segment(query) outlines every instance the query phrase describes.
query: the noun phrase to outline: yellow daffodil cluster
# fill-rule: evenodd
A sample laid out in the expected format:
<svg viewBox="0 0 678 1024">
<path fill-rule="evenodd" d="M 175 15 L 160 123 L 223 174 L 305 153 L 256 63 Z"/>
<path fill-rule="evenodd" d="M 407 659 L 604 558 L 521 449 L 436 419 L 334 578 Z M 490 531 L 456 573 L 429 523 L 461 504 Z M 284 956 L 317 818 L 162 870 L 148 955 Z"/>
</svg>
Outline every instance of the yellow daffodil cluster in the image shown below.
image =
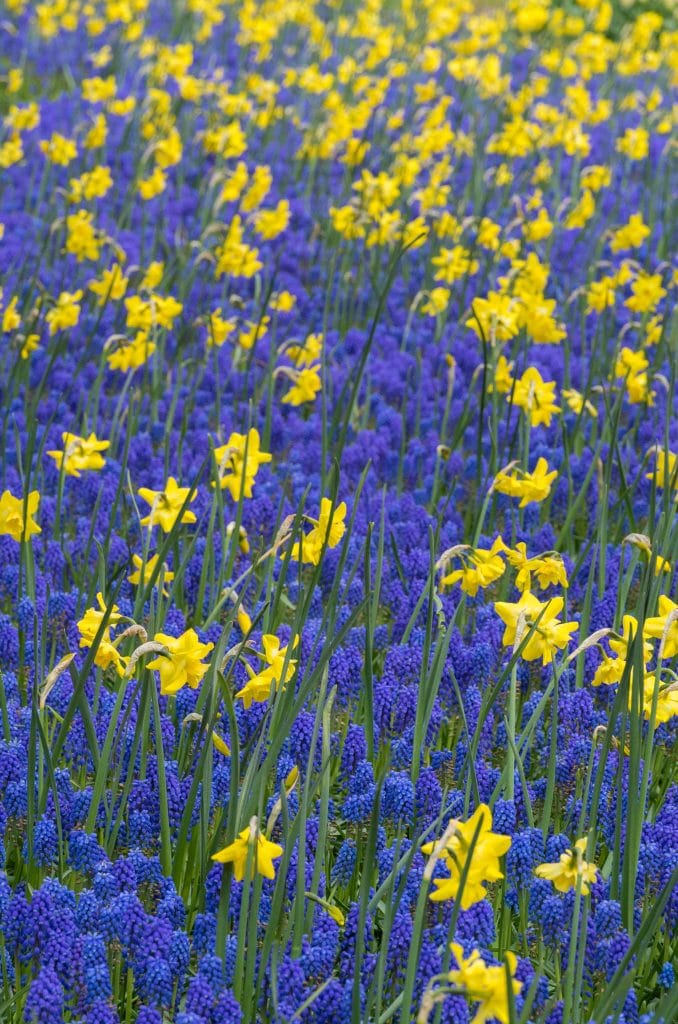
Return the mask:
<svg viewBox="0 0 678 1024">
<path fill-rule="evenodd" d="M 667 668 L 649 671 L 647 667 L 656 653 L 660 662 L 669 662 L 678 655 L 678 603 L 665 594 L 658 597 L 658 614 L 644 619 L 642 645 L 642 674 L 636 671 L 637 666 L 629 655 L 631 644 L 638 631 L 638 620 L 629 614 L 623 615 L 621 635 L 612 632 L 605 638 L 611 653 L 605 650 L 600 641 L 597 645 L 602 655 L 602 659 L 591 681 L 594 687 L 619 684 L 627 671 L 629 680 L 628 706 L 633 709 L 639 700 L 644 718 L 659 724 L 667 722 L 678 715 L 678 677 Z M 652 641 L 658 641 L 656 652 Z"/>
</svg>

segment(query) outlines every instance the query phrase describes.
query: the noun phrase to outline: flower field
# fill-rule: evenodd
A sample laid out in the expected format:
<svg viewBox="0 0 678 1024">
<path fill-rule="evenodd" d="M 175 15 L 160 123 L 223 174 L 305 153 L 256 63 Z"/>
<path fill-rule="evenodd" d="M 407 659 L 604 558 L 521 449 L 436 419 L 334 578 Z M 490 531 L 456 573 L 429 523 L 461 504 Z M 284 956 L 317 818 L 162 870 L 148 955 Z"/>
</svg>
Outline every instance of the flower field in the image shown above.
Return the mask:
<svg viewBox="0 0 678 1024">
<path fill-rule="evenodd" d="M 1 0 L 0 14 L 0 1024 L 669 1024 L 678 1019 L 678 378 L 675 90 L 678 83 L 678 25 L 661 3 L 415 0 Z"/>
</svg>

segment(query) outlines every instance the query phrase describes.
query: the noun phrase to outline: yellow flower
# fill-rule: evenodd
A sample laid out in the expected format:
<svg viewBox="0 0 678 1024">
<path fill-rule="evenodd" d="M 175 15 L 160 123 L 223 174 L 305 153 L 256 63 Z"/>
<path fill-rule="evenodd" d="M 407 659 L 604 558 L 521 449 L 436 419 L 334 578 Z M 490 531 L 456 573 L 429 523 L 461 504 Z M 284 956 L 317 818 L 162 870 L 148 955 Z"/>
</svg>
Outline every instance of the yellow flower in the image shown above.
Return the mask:
<svg viewBox="0 0 678 1024">
<path fill-rule="evenodd" d="M 678 654 L 678 603 L 672 600 L 667 595 L 660 595 L 658 601 L 658 616 L 647 618 L 644 623 L 643 636 L 653 638 L 663 639 L 664 643 L 662 655 L 663 659 L 669 659 Z"/>
<path fill-rule="evenodd" d="M 13 135 L 0 145 L 0 168 L 8 168 L 20 162 L 24 156 L 23 144 L 20 135 Z"/>
<path fill-rule="evenodd" d="M 21 91 L 24 81 L 24 74 L 21 68 L 12 68 L 8 71 L 7 78 L 7 91 L 11 94 Z"/>
<path fill-rule="evenodd" d="M 656 481 L 656 486 L 660 488 L 669 488 L 678 489 L 678 455 L 670 450 L 668 452 L 661 448 L 656 451 L 656 469 L 652 472 L 646 473 L 646 479 L 652 481 Z"/>
<path fill-rule="evenodd" d="M 566 332 L 553 315 L 556 305 L 555 300 L 547 299 L 540 294 L 528 294 L 522 293 L 520 297 L 522 306 L 521 313 L 521 321 L 531 340 L 538 344 L 557 344 L 566 337 Z"/>
<path fill-rule="evenodd" d="M 137 369 L 146 363 L 156 348 L 155 342 L 149 340 L 147 332 L 139 330 L 133 340 L 115 349 L 107 354 L 107 362 L 110 369 L 126 372 L 132 369 Z"/>
<path fill-rule="evenodd" d="M 511 391 L 513 384 L 512 370 L 514 366 L 513 362 L 509 362 L 503 354 L 499 354 L 495 370 L 494 381 L 488 384 L 488 392 L 491 393 L 495 390 L 500 394 L 506 394 Z"/>
<path fill-rule="evenodd" d="M 14 497 L 9 490 L 5 490 L 0 497 L 0 535 L 8 535 L 18 542 L 30 539 L 33 535 L 41 532 L 41 528 L 35 522 L 33 518 L 37 512 L 40 500 L 40 496 L 38 491 L 29 492 L 24 516 L 24 499 Z"/>
<path fill-rule="evenodd" d="M 96 149 L 104 146 L 106 141 L 108 130 L 105 115 L 102 113 L 98 113 L 95 118 L 92 126 L 87 133 L 84 139 L 84 146 L 88 149 Z"/>
<path fill-rule="evenodd" d="M 173 327 L 174 321 L 183 311 L 183 304 L 179 302 L 171 295 L 165 296 L 151 295 L 151 305 L 155 324 L 160 326 L 169 330 Z"/>
<path fill-rule="evenodd" d="M 316 364 L 298 371 L 289 370 L 288 374 L 294 383 L 282 398 L 282 403 L 298 406 L 304 403 L 314 401 L 316 394 L 321 390 L 322 385 L 319 373 L 320 365 Z"/>
<path fill-rule="evenodd" d="M 97 595 L 98 608 L 93 608 L 87 609 L 84 616 L 77 624 L 82 637 L 88 641 L 88 646 L 92 642 L 100 626 L 106 610 L 106 604 L 102 594 L 100 591 Z M 121 618 L 118 605 L 113 605 L 111 609 L 108 621 L 108 628 L 109 628 L 119 623 Z"/>
<path fill-rule="evenodd" d="M 647 401 L 651 404 L 655 393 L 649 391 L 646 369 L 649 365 L 647 358 L 643 350 L 635 351 L 625 346 L 621 350 L 615 363 L 614 373 L 616 377 L 624 380 L 629 400 L 635 404 L 640 402 Z"/>
<path fill-rule="evenodd" d="M 509 472 L 500 471 L 497 475 L 494 482 L 494 489 L 499 493 L 521 498 L 520 507 L 526 507 L 528 504 L 545 500 L 550 493 L 551 486 L 558 474 L 557 470 L 549 471 L 546 458 L 540 457 L 534 469 L 531 473 L 516 467 Z"/>
<path fill-rule="evenodd" d="M 251 428 L 247 435 L 232 432 L 226 444 L 215 449 L 214 453 L 217 464 L 220 485 L 221 489 L 228 489 L 234 502 L 239 500 L 241 492 L 245 498 L 251 498 L 253 485 L 260 465 L 271 462 L 272 454 L 260 450 L 260 436 L 257 429 Z"/>
<path fill-rule="evenodd" d="M 153 171 L 148 177 L 139 179 L 137 185 L 140 197 L 146 202 L 158 196 L 165 190 L 167 182 L 166 175 L 160 166 L 156 166 Z"/>
<path fill-rule="evenodd" d="M 564 225 L 565 229 L 581 229 L 587 224 L 595 212 L 595 201 L 592 192 L 588 189 L 584 189 L 581 197 L 579 201 L 569 212 L 565 220 Z"/>
<path fill-rule="evenodd" d="M 148 669 L 158 671 L 160 676 L 160 691 L 162 695 L 174 695 L 186 685 L 195 690 L 210 666 L 202 661 L 213 649 L 214 643 L 201 643 L 194 629 L 190 628 L 177 638 L 164 633 L 155 634 L 154 641 L 165 646 L 170 654 L 160 656 L 148 663 Z"/>
<path fill-rule="evenodd" d="M 258 165 L 255 169 L 251 177 L 249 186 L 243 197 L 242 203 L 242 207 L 245 212 L 250 212 L 258 207 L 269 192 L 273 179 L 272 173 L 270 169 L 267 165 Z"/>
<path fill-rule="evenodd" d="M 160 139 L 155 145 L 153 155 L 157 167 L 164 169 L 179 163 L 182 157 L 183 151 L 181 136 L 176 128 L 171 128 L 166 137 Z"/>
<path fill-rule="evenodd" d="M 363 237 L 365 234 L 365 229 L 360 219 L 360 212 L 350 205 L 346 205 L 342 207 L 330 207 L 329 211 L 332 224 L 335 231 L 347 239 L 354 239 Z"/>
<path fill-rule="evenodd" d="M 3 333 L 9 333 L 15 330 L 21 324 L 21 316 L 17 313 L 16 309 L 18 298 L 14 296 L 4 310 L 2 318 L 2 329 Z"/>
<path fill-rule="evenodd" d="M 600 165 L 590 165 L 582 169 L 581 176 L 581 186 L 594 192 L 598 192 L 601 188 L 608 187 L 611 183 L 611 173 L 610 168 Z"/>
<path fill-rule="evenodd" d="M 488 342 L 507 341 L 515 337 L 519 329 L 519 307 L 516 301 L 508 295 L 490 291 L 486 298 L 475 298 L 472 303 L 472 316 L 465 322 L 465 326 L 471 328 L 481 340 Z"/>
<path fill-rule="evenodd" d="M 461 591 L 475 597 L 480 587 L 485 588 L 502 576 L 506 568 L 502 557 L 507 548 L 499 535 L 490 549 L 473 549 L 470 554 L 462 554 L 465 563 L 462 568 L 445 575 L 440 582 L 442 586 L 452 585 L 461 580 Z"/>
<path fill-rule="evenodd" d="M 85 260 L 97 260 L 100 254 L 101 242 L 92 224 L 93 215 L 89 212 L 82 209 L 66 217 L 66 252 L 75 256 L 78 262 Z"/>
<path fill-rule="evenodd" d="M 65 137 L 55 131 L 49 140 L 42 140 L 39 144 L 41 150 L 49 162 L 59 166 L 67 166 L 77 155 L 77 147 L 74 141 Z"/>
<path fill-rule="evenodd" d="M 321 356 L 323 344 L 323 335 L 320 333 L 310 333 L 302 345 L 296 344 L 290 345 L 286 348 L 285 353 L 294 363 L 296 367 L 310 366 Z"/>
<path fill-rule="evenodd" d="M 321 498 L 319 520 L 310 520 L 314 525 L 309 534 L 303 536 L 301 541 L 294 544 L 291 553 L 292 559 L 316 565 L 319 563 L 325 542 L 330 549 L 338 545 L 345 532 L 346 503 L 342 502 L 333 510 L 332 503 L 329 498 Z"/>
<path fill-rule="evenodd" d="M 238 343 L 240 347 L 247 351 L 251 350 L 258 340 L 262 338 L 266 335 L 270 321 L 269 316 L 263 316 L 259 322 L 249 321 L 246 322 L 246 328 L 240 331 L 238 337 Z"/>
<path fill-rule="evenodd" d="M 97 304 L 102 307 L 108 300 L 120 300 L 125 294 L 128 282 L 128 278 L 124 276 L 120 265 L 116 263 L 111 268 L 104 271 L 100 279 L 93 280 L 89 282 L 89 289 L 98 296 Z"/>
<path fill-rule="evenodd" d="M 637 213 L 630 216 L 628 223 L 613 231 L 610 243 L 610 247 L 613 253 L 634 248 L 638 248 L 650 234 L 650 228 L 644 223 L 642 215 Z"/>
<path fill-rule="evenodd" d="M 279 639 L 274 634 L 265 634 L 262 638 L 263 652 L 255 652 L 266 667 L 256 673 L 249 664 L 245 663 L 249 678 L 244 687 L 235 694 L 237 698 L 242 699 L 244 707 L 248 709 L 252 703 L 263 703 L 269 699 L 272 687 L 276 690 L 283 688 L 293 675 L 297 663 L 295 659 L 287 659 L 287 653 L 289 645 L 281 648 Z M 299 638 L 295 638 L 292 647 L 296 647 Z"/>
<path fill-rule="evenodd" d="M 426 301 L 422 304 L 421 309 L 422 313 L 431 316 L 437 316 L 446 310 L 448 305 L 451 293 L 449 289 L 439 286 L 429 290 Z"/>
<path fill-rule="evenodd" d="M 518 8 L 515 14 L 515 26 L 518 31 L 522 33 L 529 34 L 539 32 L 547 25 L 549 18 L 549 4 L 536 0 L 530 0 L 525 4 L 521 4 Z"/>
<path fill-rule="evenodd" d="M 34 332 L 26 336 L 20 351 L 20 357 L 24 360 L 28 359 L 32 353 L 40 348 L 39 342 L 40 336 Z"/>
<path fill-rule="evenodd" d="M 523 660 L 530 661 L 541 658 L 544 665 L 551 663 L 555 651 L 565 648 L 579 627 L 577 622 L 561 622 L 558 618 L 564 604 L 563 598 L 553 598 L 543 603 L 529 591 L 525 591 L 518 602 L 494 602 L 495 610 L 506 626 L 502 640 L 503 645 L 507 647 L 518 646 L 529 633 L 529 638 L 522 651 Z"/>
<path fill-rule="evenodd" d="M 655 724 L 663 724 L 678 716 L 678 686 L 675 682 L 666 686 L 661 686 L 656 673 L 646 673 L 643 678 L 642 706 L 645 719 L 649 721 L 652 716 L 653 705 L 656 699 Z M 632 689 L 635 684 L 635 677 L 629 692 L 628 703 L 629 709 L 634 709 L 636 699 Z"/>
<path fill-rule="evenodd" d="M 139 290 L 153 291 L 161 282 L 164 274 L 165 266 L 162 261 L 152 261 L 149 265 L 139 286 Z"/>
<path fill-rule="evenodd" d="M 543 206 L 534 220 L 526 221 L 523 223 L 522 228 L 524 238 L 532 242 L 540 241 L 550 236 L 553 230 L 553 223 L 550 218 L 546 209 Z"/>
<path fill-rule="evenodd" d="M 627 128 L 622 137 L 617 140 L 616 147 L 617 151 L 627 156 L 630 160 L 637 161 L 645 159 L 649 153 L 649 134 L 646 129 L 642 127 L 636 128 Z"/>
<path fill-rule="evenodd" d="M 525 542 L 519 542 L 514 550 L 506 548 L 506 555 L 509 562 L 518 571 L 515 582 L 517 588 L 522 591 L 530 589 L 532 573 L 536 575 L 540 589 L 545 589 L 549 586 L 557 584 L 567 588 L 568 582 L 564 564 L 560 555 L 556 554 L 528 557 Z"/>
<path fill-rule="evenodd" d="M 621 658 L 612 658 L 603 651 L 603 660 L 596 670 L 592 683 L 595 688 L 601 685 L 611 685 L 620 681 L 624 672 L 625 660 Z"/>
<path fill-rule="evenodd" d="M 501 225 L 494 222 L 488 217 L 483 217 L 478 228 L 477 241 L 479 245 L 491 251 L 497 251 L 499 248 L 499 239 L 501 231 Z"/>
<path fill-rule="evenodd" d="M 113 181 L 110 170 L 107 166 L 100 165 L 78 177 L 70 180 L 70 202 L 79 203 L 84 199 L 89 200 L 97 198 L 103 198 L 113 186 Z"/>
<path fill-rule="evenodd" d="M 422 845 L 422 852 L 429 856 L 434 855 L 444 858 L 450 877 L 433 879 L 437 891 L 430 894 L 430 899 L 435 902 L 458 898 L 463 874 L 467 871 L 465 884 L 461 896 L 461 906 L 464 911 L 487 896 L 485 883 L 501 880 L 503 876 L 500 866 L 500 859 L 511 846 L 511 837 L 492 833 L 492 810 L 486 805 L 481 803 L 467 822 L 452 821 L 445 834 L 443 844 L 432 842 Z M 471 853 L 474 835 L 476 840 Z"/>
<path fill-rule="evenodd" d="M 432 259 L 432 266 L 439 268 L 434 277 L 436 281 L 441 281 L 446 284 L 451 284 L 469 274 L 475 274 L 478 270 L 479 265 L 477 260 L 471 258 L 470 253 L 460 245 L 456 245 L 452 249 L 442 248 L 439 254 Z"/>
<path fill-rule="evenodd" d="M 647 313 L 653 311 L 661 299 L 666 296 L 667 292 L 663 286 L 661 274 L 648 274 L 641 270 L 631 285 L 632 295 L 626 300 L 625 304 L 630 310 L 640 313 Z"/>
<path fill-rule="evenodd" d="M 248 172 L 246 164 L 242 161 L 238 161 L 237 165 L 225 180 L 220 199 L 224 202 L 231 202 L 237 200 L 246 186 L 248 179 Z"/>
<path fill-rule="evenodd" d="M 249 827 L 240 832 L 236 840 L 212 856 L 213 861 L 224 864 L 230 863 L 233 865 L 234 877 L 236 881 L 243 881 L 249 860 L 252 872 L 261 874 L 265 878 L 272 879 L 276 876 L 273 861 L 282 855 L 283 849 L 279 844 L 269 841 L 259 830 L 257 818 L 253 817 Z"/>
<path fill-rule="evenodd" d="M 90 103 L 95 103 L 104 102 L 111 99 L 115 96 L 117 89 L 117 85 L 113 74 L 105 78 L 98 76 L 83 79 L 81 85 L 82 95 L 85 100 Z"/>
<path fill-rule="evenodd" d="M 106 451 L 110 445 L 109 441 L 99 440 L 93 432 L 86 438 L 67 432 L 62 432 L 62 439 L 64 450 L 48 450 L 47 455 L 53 458 L 59 471 L 63 468 L 65 475 L 79 477 L 83 470 L 99 471 L 105 464 L 105 459 L 100 453 Z"/>
<path fill-rule="evenodd" d="M 495 1020 L 503 1024 L 509 1024 L 510 1019 L 508 978 L 505 966 L 488 966 L 481 957 L 478 950 L 474 949 L 468 958 L 464 958 L 462 945 L 451 943 L 450 947 L 458 964 L 458 968 L 450 970 L 447 977 L 450 984 L 464 990 L 468 1000 L 478 1004 L 476 1012 L 470 1024 L 484 1024 L 489 1020 Z M 523 984 L 515 978 L 516 956 L 510 951 L 504 955 L 509 968 L 511 988 L 514 996 L 520 993 Z"/>
<path fill-rule="evenodd" d="M 290 209 L 288 200 L 282 198 L 274 209 L 270 210 L 263 210 L 256 213 L 253 217 L 254 228 L 257 234 L 264 240 L 270 240 L 275 238 L 279 235 L 287 228 L 290 218 Z"/>
<path fill-rule="evenodd" d="M 153 309 L 151 303 L 137 295 L 133 295 L 124 299 L 124 303 L 126 310 L 126 326 L 131 330 L 136 329 L 147 332 L 152 328 L 154 322 Z"/>
<path fill-rule="evenodd" d="M 207 318 L 207 336 L 206 341 L 208 349 L 214 346 L 220 348 L 236 328 L 236 323 L 234 319 L 222 319 L 222 307 L 217 307 Z"/>
<path fill-rule="evenodd" d="M 249 246 L 243 242 L 242 218 L 237 214 L 232 221 L 222 246 L 216 249 L 217 262 L 215 270 L 215 277 L 218 281 L 222 275 L 237 276 L 248 278 L 252 277 L 264 266 L 258 258 L 259 254 L 258 250 Z"/>
<path fill-rule="evenodd" d="M 587 296 L 587 312 L 594 311 L 600 313 L 605 309 L 613 306 L 615 302 L 617 278 L 610 276 L 605 276 L 599 281 L 592 281 L 588 287 Z"/>
<path fill-rule="evenodd" d="M 148 558 L 144 566 L 142 558 L 136 554 L 132 554 L 132 560 L 135 570 L 127 577 L 130 584 L 139 585 L 142 581 L 145 586 L 152 577 L 156 567 L 158 559 L 158 554 Z M 166 582 L 171 582 L 174 578 L 174 572 L 169 571 L 164 564 L 160 572 L 157 577 L 155 585 L 158 586 L 161 578 Z M 143 567 L 143 579 L 142 576 L 142 565 Z"/>
<path fill-rule="evenodd" d="M 104 671 L 113 666 L 119 676 L 124 675 L 126 660 L 120 654 L 111 638 L 110 629 L 121 621 L 118 605 L 113 605 L 109 617 L 108 622 L 98 642 L 93 662 Z M 100 591 L 97 595 L 98 608 L 88 608 L 83 617 L 77 624 L 80 635 L 80 648 L 89 648 L 93 645 L 106 611 L 106 604 Z"/>
<path fill-rule="evenodd" d="M 297 301 L 296 296 L 288 291 L 284 290 L 279 293 L 274 293 L 271 298 L 269 305 L 270 310 L 286 313 L 292 311 Z"/>
<path fill-rule="evenodd" d="M 617 657 L 625 660 L 628 654 L 628 650 L 631 643 L 636 634 L 638 625 L 637 619 L 633 615 L 625 614 L 622 620 L 622 636 L 612 636 L 608 641 L 610 647 Z M 644 663 L 648 662 L 652 656 L 652 645 L 648 642 L 643 643 L 643 657 Z"/>
<path fill-rule="evenodd" d="M 141 525 L 146 525 L 150 528 L 158 524 L 165 533 L 170 533 L 178 518 L 182 507 L 189 494 L 190 489 L 186 487 L 179 487 L 175 478 L 170 475 L 163 491 L 154 491 L 148 488 L 139 488 L 138 495 L 152 507 L 150 513 L 141 520 Z M 191 524 L 196 522 L 196 515 L 187 507 L 182 513 L 180 523 L 185 524 Z M 188 499 L 192 503 L 195 499 L 196 493 L 194 490 Z"/>
<path fill-rule="evenodd" d="M 598 412 L 594 405 L 579 392 L 575 389 L 562 389 L 562 395 L 570 409 L 578 415 L 584 410 L 594 418 L 598 418 Z"/>
<path fill-rule="evenodd" d="M 79 303 L 83 295 L 82 289 L 75 292 L 71 293 L 65 291 L 61 292 L 53 307 L 49 309 L 46 315 L 46 321 L 49 327 L 50 336 L 56 334 L 59 330 L 63 330 L 78 324 L 81 308 Z"/>
<path fill-rule="evenodd" d="M 221 736 L 213 729 L 212 736 L 212 742 L 216 750 L 224 756 L 229 757 L 231 756 L 231 750 Z"/>
<path fill-rule="evenodd" d="M 529 419 L 531 426 L 550 425 L 553 415 L 559 411 L 559 407 L 555 403 L 555 382 L 548 382 L 543 380 L 538 370 L 534 367 L 528 367 L 523 374 L 516 382 L 513 394 L 506 399 L 525 411 Z"/>
<path fill-rule="evenodd" d="M 544 863 L 535 868 L 535 873 L 537 877 L 552 881 L 556 890 L 565 893 L 577 886 L 578 879 L 581 879 L 581 893 L 586 896 L 590 890 L 590 884 L 596 881 L 597 869 L 595 865 L 587 862 L 584 858 L 587 842 L 586 838 L 581 838 L 576 841 L 573 849 L 567 849 L 560 857 L 559 861 L 554 863 Z"/>
</svg>

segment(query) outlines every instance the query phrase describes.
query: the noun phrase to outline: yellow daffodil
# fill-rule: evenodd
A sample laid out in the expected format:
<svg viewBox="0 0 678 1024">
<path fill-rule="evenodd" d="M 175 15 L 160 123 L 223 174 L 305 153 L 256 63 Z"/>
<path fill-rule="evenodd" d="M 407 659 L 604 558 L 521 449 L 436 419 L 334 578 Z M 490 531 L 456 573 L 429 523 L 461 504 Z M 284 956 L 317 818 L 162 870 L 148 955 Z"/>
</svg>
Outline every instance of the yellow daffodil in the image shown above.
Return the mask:
<svg viewBox="0 0 678 1024">
<path fill-rule="evenodd" d="M 461 580 L 461 591 L 475 597 L 479 588 L 485 588 L 502 576 L 506 567 L 503 558 L 506 548 L 501 536 L 497 536 L 490 549 L 474 549 L 468 553 L 464 552 L 461 557 L 464 563 L 461 569 L 455 570 L 443 577 L 440 582 L 442 586 L 450 586 Z"/>
<path fill-rule="evenodd" d="M 444 860 L 450 874 L 449 878 L 437 878 L 433 880 L 436 890 L 428 897 L 433 901 L 441 901 L 458 898 L 462 877 L 466 869 L 466 878 L 461 898 L 461 907 L 465 910 L 486 897 L 485 883 L 501 880 L 503 876 L 500 865 L 500 859 L 511 846 L 511 837 L 492 832 L 492 812 L 487 805 L 481 803 L 467 822 L 453 821 L 446 831 L 443 844 L 432 842 L 422 845 L 422 852 L 429 856 L 436 855 Z M 474 835 L 476 840 L 471 852 Z"/>
<path fill-rule="evenodd" d="M 49 450 L 47 455 L 53 458 L 59 471 L 63 468 L 65 475 L 79 477 L 82 471 L 99 471 L 105 464 L 105 458 L 100 454 L 110 447 L 110 441 L 98 439 L 93 431 L 85 438 L 65 431 L 62 435 L 64 450 Z"/>
<path fill-rule="evenodd" d="M 278 844 L 270 841 L 260 832 L 256 816 L 247 828 L 241 831 L 235 841 L 213 855 L 212 860 L 222 864 L 233 864 L 234 879 L 239 882 L 243 881 L 249 861 L 252 873 L 257 873 L 268 879 L 273 879 L 275 875 L 275 868 L 273 862 L 283 854 L 283 848 Z"/>
<path fill-rule="evenodd" d="M 141 520 L 141 524 L 152 527 L 158 524 L 165 533 L 170 533 L 181 514 L 181 524 L 191 524 L 197 521 L 194 513 L 188 507 L 181 513 L 181 509 L 187 498 L 189 502 L 195 501 L 196 491 L 191 492 L 189 487 L 180 487 L 174 477 L 170 476 L 163 491 L 156 491 L 143 487 L 138 490 L 139 496 L 152 507 L 150 513 Z"/>
<path fill-rule="evenodd" d="M 533 471 L 531 472 L 524 471 L 517 467 L 508 472 L 500 471 L 495 478 L 493 486 L 498 493 L 521 498 L 519 507 L 523 508 L 532 503 L 537 503 L 543 501 L 549 496 L 552 484 L 558 475 L 557 470 L 549 471 L 548 464 L 545 458 L 540 457 Z"/>
<path fill-rule="evenodd" d="M 200 642 L 197 633 L 191 627 L 177 638 L 164 633 L 155 633 L 154 642 L 162 644 L 168 649 L 168 655 L 161 654 L 147 665 L 148 669 L 158 671 L 160 676 L 160 691 L 162 695 L 174 695 L 186 685 L 193 689 L 197 687 L 210 666 L 202 661 L 212 650 L 215 644 Z"/>
<path fill-rule="evenodd" d="M 26 503 L 22 497 L 14 497 L 9 490 L 5 490 L 0 497 L 0 536 L 8 535 L 18 542 L 29 540 L 32 536 L 41 532 L 40 526 L 34 521 L 34 517 L 37 512 L 40 500 L 40 495 L 38 491 L 30 491 Z"/>
<path fill-rule="evenodd" d="M 54 304 L 47 312 L 45 318 L 49 328 L 49 332 L 52 336 L 61 330 L 65 330 L 78 324 L 81 308 L 79 304 L 83 294 L 82 289 L 72 293 L 64 291 L 60 293 Z"/>
<path fill-rule="evenodd" d="M 270 698 L 272 687 L 276 690 L 283 688 L 292 677 L 296 667 L 296 660 L 291 658 L 287 659 L 288 645 L 281 647 L 279 638 L 272 634 L 265 634 L 262 638 L 263 652 L 255 652 L 265 666 L 260 672 L 256 672 L 246 661 L 245 666 L 250 680 L 236 693 L 236 697 L 242 700 L 245 708 L 248 709 L 252 703 L 263 703 Z M 294 639 L 293 649 L 297 646 L 298 638 Z"/>
<path fill-rule="evenodd" d="M 342 502 L 333 509 L 332 503 L 329 498 L 322 498 L 318 520 L 310 520 L 314 528 L 292 547 L 291 557 L 295 560 L 315 565 L 319 563 L 325 542 L 330 549 L 337 546 L 344 534 L 346 529 L 344 521 L 347 509 L 346 503 Z"/>
<path fill-rule="evenodd" d="M 451 943 L 450 947 L 459 966 L 449 971 L 447 977 L 449 983 L 457 988 L 463 989 L 469 1001 L 478 1005 L 471 1024 L 483 1024 L 487 1021 L 494 1020 L 504 1024 L 509 1024 L 510 1016 L 509 979 L 504 965 L 488 966 L 481 957 L 478 950 L 474 949 L 468 958 L 464 957 L 463 948 L 457 943 Z M 515 955 L 510 951 L 504 954 L 509 971 L 511 989 L 514 997 L 521 992 L 522 983 L 514 977 L 517 963 Z"/>
<path fill-rule="evenodd" d="M 111 665 L 120 677 L 125 674 L 126 660 L 120 654 L 111 637 L 111 629 L 120 622 L 120 615 L 118 606 L 114 604 L 111 609 L 107 624 L 97 644 L 94 657 L 94 664 L 106 671 Z M 98 592 L 97 597 L 98 608 L 87 609 L 83 617 L 78 621 L 77 625 L 80 635 L 79 647 L 87 649 L 91 648 L 102 623 L 106 610 L 106 605 L 102 593 Z"/>
<path fill-rule="evenodd" d="M 246 435 L 235 432 L 231 433 L 226 444 L 215 449 L 214 454 L 218 469 L 219 481 L 221 489 L 228 489 L 233 500 L 237 502 L 240 498 L 241 490 L 244 498 L 251 498 L 253 485 L 260 465 L 270 463 L 272 459 L 272 454 L 260 450 L 260 436 L 257 428 L 251 428 Z"/>
<path fill-rule="evenodd" d="M 660 595 L 658 599 L 658 615 L 645 619 L 643 633 L 644 637 L 655 638 L 663 640 L 662 658 L 667 660 L 672 658 L 678 654 L 678 603 L 672 600 L 667 595 Z"/>
<path fill-rule="evenodd" d="M 512 394 L 507 395 L 507 401 L 523 409 L 528 417 L 531 426 L 550 425 L 553 414 L 558 412 L 559 408 L 555 403 L 555 382 L 544 381 L 536 367 L 528 367 L 521 377 L 516 382 Z"/>
<path fill-rule="evenodd" d="M 577 622 L 561 622 L 557 617 L 563 609 L 564 602 L 562 598 L 553 598 L 544 603 L 539 601 L 530 591 L 525 591 L 518 602 L 494 602 L 495 610 L 506 626 L 502 641 L 504 646 L 513 647 L 519 644 L 530 631 L 532 626 L 537 623 L 522 651 L 523 660 L 530 661 L 541 658 L 544 665 L 550 664 L 556 651 L 566 647 L 572 635 L 579 627 Z"/>
<path fill-rule="evenodd" d="M 142 558 L 136 554 L 132 554 L 132 561 L 135 569 L 128 577 L 128 581 L 134 585 L 147 584 L 153 576 L 159 558 L 158 554 L 149 557 L 144 565 Z M 170 571 L 164 565 L 156 578 L 156 587 L 159 583 L 161 578 L 166 582 L 171 582 L 174 578 L 174 573 Z"/>
<path fill-rule="evenodd" d="M 321 378 L 319 373 L 320 367 L 318 363 L 297 371 L 288 370 L 288 374 L 294 383 L 282 399 L 283 403 L 295 406 L 314 401 L 316 395 L 322 388 Z"/>
<path fill-rule="evenodd" d="M 586 861 L 584 855 L 587 845 L 587 838 L 580 838 L 575 843 L 573 849 L 567 849 L 555 863 L 544 863 L 535 868 L 536 877 L 551 880 L 556 890 L 564 893 L 576 887 L 579 879 L 581 879 L 581 893 L 586 896 L 590 890 L 590 884 L 596 881 L 597 869 L 595 865 Z"/>
</svg>

